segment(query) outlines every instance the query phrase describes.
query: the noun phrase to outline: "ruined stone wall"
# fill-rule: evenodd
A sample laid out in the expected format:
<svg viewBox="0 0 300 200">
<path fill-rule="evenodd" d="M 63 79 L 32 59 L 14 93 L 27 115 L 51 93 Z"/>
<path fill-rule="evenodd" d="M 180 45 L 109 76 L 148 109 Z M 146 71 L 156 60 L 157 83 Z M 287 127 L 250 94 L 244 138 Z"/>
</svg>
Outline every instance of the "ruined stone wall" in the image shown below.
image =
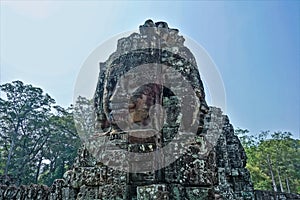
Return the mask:
<svg viewBox="0 0 300 200">
<path fill-rule="evenodd" d="M 82 199 L 84 200 L 88 199 L 92 200 L 97 199 L 124 199 L 122 192 L 125 191 L 115 190 L 119 188 L 110 187 L 112 185 L 107 185 L 106 189 L 101 190 L 92 183 L 93 187 L 88 186 L 89 183 L 83 183 L 82 187 L 79 189 L 74 188 L 69 185 L 68 187 L 63 180 L 56 180 L 53 185 L 49 187 L 41 185 L 33 185 L 17 187 L 13 186 L 8 186 L 4 185 L 0 186 L 0 199 L 6 200 L 10 200 L 14 199 L 19 200 L 76 200 Z M 164 186 L 166 185 L 155 184 L 157 185 L 150 185 L 146 187 L 139 187 L 137 199 L 153 199 L 153 193 L 158 197 L 155 199 L 176 199 L 174 198 L 169 198 L 169 189 Z M 300 194 L 282 193 L 277 193 L 269 191 L 254 191 L 255 196 L 255 200 L 293 200 L 300 199 Z M 181 199 L 191 199 L 195 197 L 198 199 L 205 199 L 209 200 L 218 199 L 208 195 L 209 193 L 206 188 L 190 190 L 178 190 L 178 188 L 170 188 L 173 189 L 172 193 L 178 196 L 185 196 Z M 87 174 L 91 175 L 94 174 L 90 172 Z M 114 190 L 118 191 L 116 194 Z M 95 172 L 94 175 L 98 175 Z"/>
</svg>

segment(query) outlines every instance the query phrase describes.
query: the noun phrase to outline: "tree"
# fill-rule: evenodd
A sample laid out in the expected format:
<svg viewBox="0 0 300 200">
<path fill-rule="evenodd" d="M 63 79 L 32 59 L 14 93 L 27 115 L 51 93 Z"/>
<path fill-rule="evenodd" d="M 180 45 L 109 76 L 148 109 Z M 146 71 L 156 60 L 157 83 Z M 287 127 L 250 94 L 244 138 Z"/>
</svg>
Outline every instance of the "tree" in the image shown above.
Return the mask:
<svg viewBox="0 0 300 200">
<path fill-rule="evenodd" d="M 41 164 L 41 173 L 39 179 L 39 183 L 43 183 L 48 185 L 52 184 L 54 180 L 62 177 L 64 172 L 70 168 L 71 168 L 76 156 L 77 156 L 77 151 L 80 145 L 80 140 L 77 133 L 74 122 L 73 117 L 73 106 L 67 109 L 57 106 L 55 108 L 56 113 L 51 117 L 51 122 L 55 128 L 54 128 L 48 143 L 47 145 L 47 149 L 44 150 L 42 154 L 43 155 L 43 159 L 47 161 Z"/>
<path fill-rule="evenodd" d="M 57 163 L 61 162 L 60 167 L 62 177 L 65 167 L 64 165 L 71 165 L 70 161 L 74 156 L 74 152 L 78 146 L 78 138 L 73 121 L 72 114 L 60 107 L 54 105 L 55 101 L 48 94 L 44 94 L 42 89 L 30 85 L 26 85 L 19 81 L 14 81 L 11 83 L 7 83 L 0 86 L 1 92 L 6 96 L 0 99 L 0 156 L 1 174 L 7 179 L 11 177 L 15 179 L 17 184 L 24 184 L 37 183 L 41 173 L 45 171 L 45 163 L 53 160 Z M 76 141 L 72 147 L 68 146 L 74 141 Z M 67 154 L 72 150 L 71 157 Z M 53 168 L 58 169 L 57 164 Z"/>
<path fill-rule="evenodd" d="M 33 173 L 28 173 L 27 168 L 31 167 L 28 163 L 35 162 L 40 151 L 43 147 L 48 139 L 50 134 L 50 128 L 47 123 L 50 116 L 51 105 L 55 102 L 48 94 L 43 94 L 43 91 L 39 88 L 34 87 L 30 85 L 25 85 L 20 81 L 14 81 L 14 82 L 1 85 L 1 91 L 6 94 L 6 100 L 2 98 L 0 100 L 0 105 L 1 139 L 5 149 L 7 151 L 5 160 L 6 160 L 4 171 L 4 176 L 7 177 L 11 173 L 17 175 L 14 177 L 24 177 L 23 181 L 26 183 L 27 178 L 30 179 Z M 26 180 L 24 174 L 27 172 Z"/>
<path fill-rule="evenodd" d="M 240 138 L 246 152 L 248 158 L 247 163 L 247 168 L 249 169 L 255 189 L 265 190 L 269 190 L 300 193 L 300 175 L 299 170 L 300 164 L 300 154 L 299 150 L 300 146 L 300 140 L 291 138 L 292 134 L 288 132 L 276 132 L 272 134 L 268 131 L 262 132 L 256 136 L 250 135 L 248 130 L 237 129 L 236 133 Z"/>
</svg>

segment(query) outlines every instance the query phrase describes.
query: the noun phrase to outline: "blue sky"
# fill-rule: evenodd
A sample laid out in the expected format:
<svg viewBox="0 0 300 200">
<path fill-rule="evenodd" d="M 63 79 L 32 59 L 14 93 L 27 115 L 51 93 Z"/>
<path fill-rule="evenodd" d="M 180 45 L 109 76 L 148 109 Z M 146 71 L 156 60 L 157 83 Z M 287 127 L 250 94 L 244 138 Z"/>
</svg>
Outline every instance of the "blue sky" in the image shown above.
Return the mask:
<svg viewBox="0 0 300 200">
<path fill-rule="evenodd" d="M 81 67 L 85 60 L 95 48 L 111 37 L 120 33 L 137 29 L 147 19 L 167 21 L 170 27 L 178 28 L 181 34 L 185 34 L 204 47 L 216 65 L 223 81 L 226 93 L 226 113 L 235 127 L 247 128 L 253 133 L 257 133 L 262 130 L 281 131 L 290 131 L 299 139 L 300 121 L 300 37 L 300 3 L 296 1 L 228 2 L 165 1 L 161 2 L 133 1 L 128 2 L 82 1 L 5 1 L 1 0 L 1 36 L 1 72 L 0 76 L 1 84 L 17 79 L 40 87 L 51 95 L 60 105 L 67 106 L 72 103 L 74 86 Z"/>
</svg>

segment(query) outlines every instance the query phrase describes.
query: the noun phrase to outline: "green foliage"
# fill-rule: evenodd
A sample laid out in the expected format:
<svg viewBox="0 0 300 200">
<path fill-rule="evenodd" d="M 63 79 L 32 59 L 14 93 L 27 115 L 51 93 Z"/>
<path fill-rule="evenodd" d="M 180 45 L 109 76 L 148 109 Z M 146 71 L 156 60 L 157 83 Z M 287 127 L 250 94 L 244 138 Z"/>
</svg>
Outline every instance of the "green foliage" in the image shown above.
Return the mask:
<svg viewBox="0 0 300 200">
<path fill-rule="evenodd" d="M 262 190 L 273 190 L 300 193 L 300 145 L 300 140 L 292 138 L 292 134 L 288 132 L 276 132 L 272 134 L 268 131 L 262 132 L 256 136 L 250 135 L 248 130 L 237 129 L 235 132 L 239 136 L 246 153 L 248 159 L 247 162 L 247 167 L 250 172 L 255 189 Z M 274 181 L 272 181 L 272 175 L 273 173 Z"/>
<path fill-rule="evenodd" d="M 72 108 L 66 109 L 54 105 L 55 101 L 48 94 L 44 94 L 42 89 L 24 84 L 20 81 L 15 81 L 0 86 L 1 93 L 6 95 L 0 99 L 0 176 L 13 179 L 16 184 L 22 184 L 41 183 L 50 185 L 55 178 L 61 178 L 68 167 L 72 165 L 79 145 L 79 140 L 73 120 Z"/>
</svg>

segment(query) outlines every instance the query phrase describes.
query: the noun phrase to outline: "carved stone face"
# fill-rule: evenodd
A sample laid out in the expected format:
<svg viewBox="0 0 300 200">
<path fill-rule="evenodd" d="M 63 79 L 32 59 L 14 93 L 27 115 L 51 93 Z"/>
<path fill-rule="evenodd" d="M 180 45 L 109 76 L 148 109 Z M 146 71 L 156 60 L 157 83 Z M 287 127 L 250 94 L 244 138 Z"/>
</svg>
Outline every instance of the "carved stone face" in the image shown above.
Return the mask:
<svg viewBox="0 0 300 200">
<path fill-rule="evenodd" d="M 134 101 L 130 103 L 129 110 L 131 118 L 133 123 L 137 123 L 140 122 L 143 124 L 145 124 L 146 119 L 150 118 L 149 117 L 149 113 L 148 115 L 149 110 L 149 106 L 152 106 L 147 104 L 149 97 L 143 94 L 135 99 L 131 101 Z"/>
<path fill-rule="evenodd" d="M 178 36 L 177 31 L 161 27 L 156 29 L 141 29 L 141 34 L 133 34 L 128 38 L 118 40 L 117 51 L 111 55 L 107 61 L 100 66 L 100 71 L 99 80 L 95 97 L 96 119 L 102 129 L 109 138 L 109 141 L 104 142 L 98 146 L 106 146 L 110 142 L 125 150 L 121 153 L 133 155 L 136 160 L 132 162 L 125 159 L 126 162 L 130 162 L 130 166 L 127 170 L 137 173 L 141 168 L 143 172 L 156 170 L 166 166 L 177 159 L 173 154 L 180 155 L 184 154 L 184 143 L 189 144 L 189 135 L 197 133 L 201 124 L 204 114 L 207 110 L 203 85 L 198 70 L 195 59 L 189 50 L 183 44 L 182 36 Z M 145 158 L 150 163 L 148 167 L 135 163 Z M 167 154 L 164 156 L 157 156 L 163 153 Z M 176 143 L 181 140 L 180 146 Z M 160 22 L 159 26 L 164 26 Z"/>
<path fill-rule="evenodd" d="M 151 107 L 155 105 L 155 104 L 159 104 L 162 105 L 161 98 L 162 94 L 161 89 L 162 86 L 155 84 L 148 84 L 142 86 L 135 91 L 130 99 L 129 106 L 129 112 L 133 123 L 138 123 L 142 125 L 148 125 L 150 121 L 149 117 L 150 118 L 149 114 Z"/>
</svg>

